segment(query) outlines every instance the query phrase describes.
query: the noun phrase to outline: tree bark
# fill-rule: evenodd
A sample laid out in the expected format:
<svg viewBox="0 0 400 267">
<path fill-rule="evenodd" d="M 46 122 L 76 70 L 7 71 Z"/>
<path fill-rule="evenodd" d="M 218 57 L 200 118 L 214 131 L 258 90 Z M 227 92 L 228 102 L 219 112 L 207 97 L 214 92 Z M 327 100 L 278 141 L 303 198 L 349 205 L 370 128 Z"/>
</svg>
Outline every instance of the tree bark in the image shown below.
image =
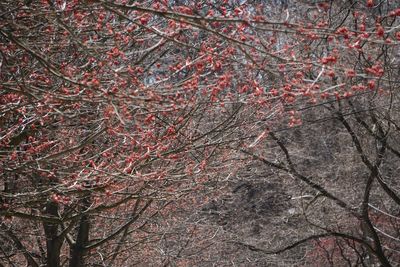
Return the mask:
<svg viewBox="0 0 400 267">
<path fill-rule="evenodd" d="M 46 237 L 47 258 L 46 263 L 46 267 L 60 267 L 60 251 L 62 243 L 62 240 L 59 235 L 58 230 L 59 225 L 54 223 L 44 222 L 43 224 Z M 46 213 L 52 216 L 58 217 L 58 204 L 54 203 L 55 202 L 51 202 L 46 205 Z"/>
<path fill-rule="evenodd" d="M 86 247 L 88 243 L 89 238 L 90 224 L 89 215 L 83 213 L 81 216 L 79 223 L 77 236 L 75 244 L 71 248 L 70 252 L 71 256 L 69 264 L 70 267 L 84 267 L 84 257 L 86 253 Z M 82 211 L 86 210 L 90 205 L 90 197 L 88 196 L 82 200 Z"/>
</svg>

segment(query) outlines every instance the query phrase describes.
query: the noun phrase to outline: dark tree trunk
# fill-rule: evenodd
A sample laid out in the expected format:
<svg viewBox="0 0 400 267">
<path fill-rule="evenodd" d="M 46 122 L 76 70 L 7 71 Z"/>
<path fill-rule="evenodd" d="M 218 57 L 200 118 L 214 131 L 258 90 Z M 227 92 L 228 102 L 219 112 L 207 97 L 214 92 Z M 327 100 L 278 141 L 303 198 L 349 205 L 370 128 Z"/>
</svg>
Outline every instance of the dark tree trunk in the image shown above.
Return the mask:
<svg viewBox="0 0 400 267">
<path fill-rule="evenodd" d="M 59 225 L 54 223 L 44 222 L 43 224 L 46 237 L 46 242 L 47 256 L 46 267 L 60 267 L 60 251 L 62 243 L 62 240 L 59 235 L 58 231 Z M 46 213 L 51 216 L 58 217 L 58 204 L 51 202 L 46 205 Z"/>
<path fill-rule="evenodd" d="M 88 243 L 89 238 L 90 224 L 89 215 L 85 214 L 82 214 L 79 223 L 77 236 L 75 244 L 71 248 L 71 256 L 69 266 L 72 267 L 84 267 L 84 257 L 86 253 L 86 247 Z M 90 205 L 90 198 L 89 196 L 82 199 L 82 210 L 86 210 Z"/>
</svg>

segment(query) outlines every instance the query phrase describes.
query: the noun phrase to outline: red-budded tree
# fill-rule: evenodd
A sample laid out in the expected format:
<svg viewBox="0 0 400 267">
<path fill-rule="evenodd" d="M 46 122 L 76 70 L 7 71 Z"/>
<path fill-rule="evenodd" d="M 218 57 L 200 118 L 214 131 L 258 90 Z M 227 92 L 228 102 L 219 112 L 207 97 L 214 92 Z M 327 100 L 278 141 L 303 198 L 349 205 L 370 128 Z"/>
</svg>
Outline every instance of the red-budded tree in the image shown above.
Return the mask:
<svg viewBox="0 0 400 267">
<path fill-rule="evenodd" d="M 398 242 L 398 229 L 399 188 L 393 171 L 398 168 L 399 160 L 398 134 L 399 116 L 397 108 L 398 97 L 399 37 L 398 33 L 400 9 L 395 1 L 334 1 L 330 2 L 309 3 L 288 7 L 287 14 L 293 14 L 290 29 L 285 25 L 278 26 L 275 31 L 283 33 L 276 43 L 285 43 L 289 36 L 297 36 L 294 48 L 289 51 L 295 62 L 284 65 L 283 86 L 276 85 L 271 93 L 284 100 L 283 106 L 291 116 L 281 118 L 289 123 L 287 128 L 276 120 L 267 130 L 264 125 L 256 130 L 260 123 L 251 125 L 252 130 L 260 133 L 259 137 L 245 143 L 238 150 L 250 157 L 248 166 L 257 162 L 271 173 L 263 181 L 274 181 L 279 177 L 292 196 L 291 200 L 284 200 L 295 207 L 281 217 L 283 226 L 268 230 L 273 224 L 264 224 L 264 231 L 274 238 L 243 238 L 244 234 L 238 234 L 232 238 L 232 243 L 250 249 L 245 257 L 259 259 L 267 255 L 282 255 L 280 264 L 287 265 L 294 261 L 305 266 L 397 266 L 399 261 Z M 267 256 L 260 266 L 278 259 Z M 293 220 L 294 226 L 289 227 L 288 220 Z M 290 231 L 279 233 L 279 229 L 285 229 Z"/>
<path fill-rule="evenodd" d="M 0 6 L 1 74 L 1 196 L 0 260 L 8 265 L 53 266 L 111 266 L 189 264 L 194 255 L 184 253 L 191 238 L 201 235 L 195 224 L 185 223 L 188 238 L 171 237 L 173 245 L 161 244 L 179 224 L 174 217 L 185 204 L 197 208 L 202 193 L 211 191 L 222 175 L 229 177 L 246 162 L 246 155 L 261 161 L 269 167 L 289 174 L 352 216 L 351 223 L 362 225 L 362 236 L 351 236 L 353 228 L 330 228 L 307 219 L 322 232 L 306 239 L 322 243 L 318 238 L 340 238 L 386 265 L 392 261 L 383 248 L 389 246 L 375 230 L 383 220 L 369 214 L 370 185 L 375 180 L 393 201 L 397 198 L 395 190 L 385 184 L 379 172 L 386 150 L 396 151 L 387 135 L 396 124 L 395 118 L 374 113 L 376 104 L 392 111 L 397 81 L 393 76 L 398 62 L 397 50 L 399 43 L 398 24 L 399 8 L 389 0 L 383 3 L 347 1 L 310 3 L 300 1 L 295 9 L 286 1 L 275 3 L 227 1 L 3 1 Z M 302 171 L 292 159 L 291 150 L 273 130 L 284 121 L 291 127 L 300 127 L 302 112 L 312 105 L 326 107 L 345 128 L 369 173 L 360 209 Z M 348 121 L 348 109 L 356 121 L 379 145 L 375 159 L 369 159 L 352 123 Z M 268 155 L 259 147 L 272 138 L 277 144 L 269 151 L 280 150 Z M 367 118 L 358 115 L 361 107 L 375 114 Z M 327 248 L 338 242 L 327 239 Z M 180 246 L 168 252 L 177 242 Z M 279 152 L 285 160 L 281 162 Z"/>
<path fill-rule="evenodd" d="M 125 265 L 131 250 L 146 247 L 146 242 L 156 242 L 160 237 L 153 231 L 155 219 L 174 200 L 200 188 L 209 178 L 203 174 L 221 147 L 238 139 L 230 127 L 237 124 L 236 117 L 242 106 L 235 85 L 242 87 L 241 93 L 251 90 L 250 99 L 263 93 L 255 81 L 250 80 L 258 70 L 241 47 L 252 34 L 243 18 L 245 14 L 236 3 L 227 3 L 217 7 L 205 2 L 186 5 L 161 1 L 139 3 L 92 1 L 6 1 L 1 4 L 1 158 L 1 221 L 2 263 L 18 265 L 77 266 L 101 264 Z M 245 72 L 240 70 L 247 67 L 252 68 Z"/>
</svg>

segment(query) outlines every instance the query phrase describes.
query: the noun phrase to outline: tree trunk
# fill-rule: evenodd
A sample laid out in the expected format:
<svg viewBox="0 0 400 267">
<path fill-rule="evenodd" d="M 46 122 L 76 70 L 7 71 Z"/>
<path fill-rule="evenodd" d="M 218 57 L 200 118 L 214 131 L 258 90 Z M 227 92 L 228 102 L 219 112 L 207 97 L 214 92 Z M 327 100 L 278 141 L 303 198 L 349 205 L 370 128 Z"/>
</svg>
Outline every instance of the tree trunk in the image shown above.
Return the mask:
<svg viewBox="0 0 400 267">
<path fill-rule="evenodd" d="M 89 215 L 85 214 L 82 214 L 79 223 L 77 236 L 75 244 L 71 248 L 71 256 L 69 266 L 72 267 L 84 267 L 84 257 L 86 253 L 86 247 L 88 243 L 89 238 L 90 224 Z M 90 205 L 90 197 L 88 196 L 83 199 L 82 210 L 86 210 Z"/>
<path fill-rule="evenodd" d="M 44 222 L 43 224 L 46 237 L 47 258 L 46 265 L 48 267 L 60 267 L 60 251 L 62 243 L 60 238 L 58 234 L 58 224 Z M 46 205 L 46 213 L 51 216 L 58 217 L 58 204 L 51 202 Z"/>
</svg>

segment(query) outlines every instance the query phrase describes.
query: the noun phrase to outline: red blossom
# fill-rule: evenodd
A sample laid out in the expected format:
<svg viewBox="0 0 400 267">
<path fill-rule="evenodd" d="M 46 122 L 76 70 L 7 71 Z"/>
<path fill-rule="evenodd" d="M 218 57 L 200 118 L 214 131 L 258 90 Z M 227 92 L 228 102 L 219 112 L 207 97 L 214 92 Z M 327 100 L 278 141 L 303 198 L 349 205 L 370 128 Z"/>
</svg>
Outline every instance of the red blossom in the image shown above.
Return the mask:
<svg viewBox="0 0 400 267">
<path fill-rule="evenodd" d="M 337 61 L 337 57 L 335 56 L 326 56 L 328 57 L 324 57 L 321 59 L 321 63 L 324 64 L 331 64 L 329 63 L 335 64 Z"/>
<path fill-rule="evenodd" d="M 371 89 L 375 89 L 376 85 L 376 84 L 375 80 L 369 80 L 371 81 L 367 81 L 369 82 L 367 83 L 369 88 Z"/>
<path fill-rule="evenodd" d="M 385 32 L 384 28 L 380 25 L 377 25 L 376 30 L 376 35 L 381 38 L 384 37 Z"/>
<path fill-rule="evenodd" d="M 397 17 L 400 16 L 400 8 L 398 8 L 394 10 L 390 12 L 389 11 L 389 16 L 393 17 Z"/>
<path fill-rule="evenodd" d="M 379 64 L 377 64 L 365 69 L 366 71 L 367 72 L 375 76 L 379 77 L 383 76 L 384 72 L 384 71 L 383 67 Z"/>
<path fill-rule="evenodd" d="M 346 70 L 346 75 L 348 78 L 352 78 L 356 76 L 356 72 L 352 69 L 348 69 L 350 70 Z"/>
</svg>

